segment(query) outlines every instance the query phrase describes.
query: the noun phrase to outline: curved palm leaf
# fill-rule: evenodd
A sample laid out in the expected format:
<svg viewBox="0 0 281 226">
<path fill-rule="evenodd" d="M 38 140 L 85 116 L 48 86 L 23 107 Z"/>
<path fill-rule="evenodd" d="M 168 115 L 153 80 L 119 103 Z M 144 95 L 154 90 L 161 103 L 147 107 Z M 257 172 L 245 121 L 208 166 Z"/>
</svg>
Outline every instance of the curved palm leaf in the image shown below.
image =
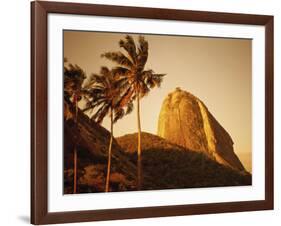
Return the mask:
<svg viewBox="0 0 281 226">
<path fill-rule="evenodd" d="M 112 61 L 120 65 L 124 66 L 128 68 L 132 68 L 134 64 L 133 63 L 130 59 L 121 52 L 120 51 L 118 52 L 108 52 L 101 55 L 101 56 L 111 60 Z"/>
<path fill-rule="evenodd" d="M 120 40 L 119 42 L 119 46 L 125 50 L 127 52 L 131 59 L 133 63 L 136 63 L 137 61 L 137 56 L 136 47 L 135 43 L 133 39 L 130 35 L 127 35 L 125 38 L 125 40 Z"/>
</svg>

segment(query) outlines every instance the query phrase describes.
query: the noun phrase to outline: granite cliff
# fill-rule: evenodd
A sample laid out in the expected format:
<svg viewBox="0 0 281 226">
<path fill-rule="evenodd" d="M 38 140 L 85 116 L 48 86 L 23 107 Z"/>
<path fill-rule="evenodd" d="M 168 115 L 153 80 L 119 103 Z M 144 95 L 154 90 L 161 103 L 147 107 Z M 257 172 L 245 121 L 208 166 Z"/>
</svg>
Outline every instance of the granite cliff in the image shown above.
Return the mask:
<svg viewBox="0 0 281 226">
<path fill-rule="evenodd" d="M 235 153 L 233 147 L 233 141 L 231 137 L 228 133 L 209 111 L 205 104 L 199 99 L 190 93 L 179 88 L 176 88 L 176 90 L 168 95 L 163 102 L 159 117 L 158 126 L 158 136 L 159 136 L 173 143 L 194 151 L 205 153 L 212 159 L 223 165 L 239 171 L 245 171 L 244 167 Z"/>
</svg>

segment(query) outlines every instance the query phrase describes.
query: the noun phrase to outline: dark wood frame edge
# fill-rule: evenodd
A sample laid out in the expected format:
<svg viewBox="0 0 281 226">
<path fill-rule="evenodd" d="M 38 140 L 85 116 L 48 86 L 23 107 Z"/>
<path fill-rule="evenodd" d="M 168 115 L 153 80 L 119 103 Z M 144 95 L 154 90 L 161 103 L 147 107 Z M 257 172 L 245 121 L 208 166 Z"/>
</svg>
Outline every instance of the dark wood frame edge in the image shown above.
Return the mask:
<svg viewBox="0 0 281 226">
<path fill-rule="evenodd" d="M 86 4 L 36 1 L 31 3 L 31 224 L 44 224 L 78 222 L 123 219 L 155 217 L 174 216 L 197 214 L 219 213 L 243 211 L 266 210 L 273 209 L 273 184 L 273 107 L 273 27 L 274 22 L 273 16 L 224 13 L 167 9 L 145 8 Z M 266 131 L 265 138 L 266 147 L 265 164 L 265 200 L 237 202 L 168 206 L 154 207 L 127 208 L 123 209 L 97 210 L 48 213 L 48 199 L 47 194 L 48 190 L 47 171 L 47 153 L 48 147 L 47 136 L 48 132 L 47 128 L 47 111 L 48 107 L 47 90 L 47 13 L 56 13 L 126 17 L 145 18 L 173 20 L 181 20 L 221 23 L 265 25 L 265 87 L 266 91 L 265 104 L 266 109 L 265 116 L 265 127 Z"/>
</svg>

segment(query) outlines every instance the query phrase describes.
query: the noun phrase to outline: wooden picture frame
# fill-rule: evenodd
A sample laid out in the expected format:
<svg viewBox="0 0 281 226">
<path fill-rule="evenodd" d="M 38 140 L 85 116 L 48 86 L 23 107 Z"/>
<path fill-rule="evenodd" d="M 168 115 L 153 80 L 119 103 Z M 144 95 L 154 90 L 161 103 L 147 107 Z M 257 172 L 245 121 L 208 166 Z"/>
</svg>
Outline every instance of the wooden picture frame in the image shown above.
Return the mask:
<svg viewBox="0 0 281 226">
<path fill-rule="evenodd" d="M 36 1 L 31 3 L 31 224 L 44 224 L 77 222 L 124 219 L 154 217 L 175 216 L 197 214 L 220 213 L 242 211 L 268 210 L 273 209 L 273 136 L 273 42 L 273 16 L 224 13 L 167 9 L 114 6 L 71 3 Z M 95 210 L 63 212 L 48 212 L 48 97 L 48 69 L 47 42 L 48 14 L 52 13 L 82 15 L 109 16 L 131 18 L 159 19 L 163 20 L 186 21 L 251 25 L 261 25 L 265 27 L 265 122 L 265 200 L 233 202 L 198 204 L 152 207 L 125 208 L 119 209 Z"/>
</svg>

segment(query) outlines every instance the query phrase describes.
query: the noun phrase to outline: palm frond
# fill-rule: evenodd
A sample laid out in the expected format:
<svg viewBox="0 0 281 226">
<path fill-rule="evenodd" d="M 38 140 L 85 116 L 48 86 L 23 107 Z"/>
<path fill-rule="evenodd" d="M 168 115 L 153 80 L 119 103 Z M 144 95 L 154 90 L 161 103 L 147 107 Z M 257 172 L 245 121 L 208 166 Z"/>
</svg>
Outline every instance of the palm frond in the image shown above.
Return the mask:
<svg viewBox="0 0 281 226">
<path fill-rule="evenodd" d="M 110 72 L 111 71 L 107 68 L 109 67 L 103 66 L 102 66 L 100 70 L 100 75 L 103 75 L 101 77 L 105 76 L 109 76 Z"/>
<path fill-rule="evenodd" d="M 109 113 L 110 107 L 110 105 L 105 103 L 100 106 L 100 107 L 94 114 L 91 118 L 93 120 L 100 124 L 101 124 L 105 116 Z"/>
<path fill-rule="evenodd" d="M 98 74 L 91 74 L 91 76 L 89 80 L 89 85 L 94 85 L 99 84 L 100 86 L 104 86 L 106 81 L 105 80 L 105 76 L 102 76 Z"/>
<path fill-rule="evenodd" d="M 143 79 L 149 88 L 160 87 L 161 84 L 163 80 L 163 77 L 167 74 L 156 74 L 152 71 L 154 70 L 146 70 L 148 71 L 143 71 L 142 74 Z"/>
<path fill-rule="evenodd" d="M 134 64 L 135 64 L 137 60 L 137 56 L 136 47 L 134 40 L 132 37 L 133 36 L 127 35 L 123 41 L 122 38 L 119 42 L 119 46 L 122 48 L 126 50 L 131 59 Z"/>
<path fill-rule="evenodd" d="M 115 66 L 112 70 L 113 75 L 118 77 L 119 76 L 123 76 L 130 72 L 131 71 L 127 68 L 122 67 L 118 66 L 116 68 Z"/>
<path fill-rule="evenodd" d="M 128 87 L 130 88 L 126 88 L 128 89 L 126 90 L 121 94 L 120 95 L 119 101 L 117 105 L 120 107 L 124 107 L 130 103 L 131 101 L 135 99 L 135 91 L 132 87 Z"/>
<path fill-rule="evenodd" d="M 85 107 L 82 111 L 85 112 L 90 111 L 88 110 L 93 109 L 101 105 L 106 104 L 108 103 L 106 102 L 108 102 L 106 98 L 105 97 L 103 98 L 97 98 L 93 99 L 93 98 L 86 102 Z"/>
<path fill-rule="evenodd" d="M 138 64 L 138 71 L 142 71 L 143 70 L 148 58 L 148 50 L 149 46 L 147 41 L 145 40 L 144 36 L 139 36 L 139 40 L 138 55 L 137 66 Z"/>
<path fill-rule="evenodd" d="M 133 67 L 133 62 L 126 56 L 121 52 L 119 51 L 117 52 L 107 52 L 101 55 L 101 56 L 106 58 L 118 64 L 126 67 L 131 68 Z"/>
<path fill-rule="evenodd" d="M 77 65 L 70 64 L 66 64 L 67 60 L 65 57 L 64 62 L 64 97 L 65 97 L 69 99 L 75 94 L 76 95 L 81 95 L 82 85 L 86 77 L 86 75 L 84 71 Z"/>
<path fill-rule="evenodd" d="M 120 119 L 124 117 L 125 113 L 124 109 L 122 108 L 116 108 L 114 111 L 114 116 L 113 123 L 115 123 Z"/>
<path fill-rule="evenodd" d="M 121 77 L 115 81 L 114 85 L 117 90 L 118 88 L 118 92 L 121 97 L 123 92 L 124 93 L 128 88 L 129 87 L 131 86 L 126 77 Z"/>
<path fill-rule="evenodd" d="M 140 95 L 141 98 L 145 96 L 149 93 L 150 90 L 146 83 L 143 81 L 142 80 L 139 84 L 139 88 L 138 91 Z"/>
<path fill-rule="evenodd" d="M 133 102 L 132 101 L 128 103 L 127 105 L 126 114 L 125 112 L 126 115 L 131 113 L 133 111 L 134 107 Z"/>
</svg>

